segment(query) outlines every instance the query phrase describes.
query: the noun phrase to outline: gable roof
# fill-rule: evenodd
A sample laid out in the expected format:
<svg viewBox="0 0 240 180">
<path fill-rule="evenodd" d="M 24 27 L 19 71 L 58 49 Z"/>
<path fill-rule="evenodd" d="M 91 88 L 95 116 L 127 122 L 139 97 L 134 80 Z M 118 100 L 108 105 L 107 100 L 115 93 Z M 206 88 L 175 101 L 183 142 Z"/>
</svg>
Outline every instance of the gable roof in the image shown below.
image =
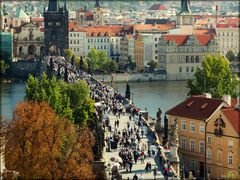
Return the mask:
<svg viewBox="0 0 240 180">
<path fill-rule="evenodd" d="M 154 4 L 148 9 L 151 10 L 167 10 L 166 6 L 159 4 Z"/>
<path fill-rule="evenodd" d="M 174 35 L 166 34 L 168 35 L 164 35 L 165 39 L 167 42 L 170 41 L 170 40 L 175 42 L 175 44 L 179 46 L 180 45 L 184 45 L 187 41 L 190 36 L 191 35 Z M 198 40 L 199 44 L 204 46 L 208 44 L 209 42 L 213 37 L 213 35 L 211 34 L 195 34 L 197 35 L 192 35 Z"/>
<path fill-rule="evenodd" d="M 240 134 L 240 111 L 236 110 L 238 109 L 230 108 L 224 108 L 220 110 L 222 111 L 222 112 L 231 124 L 236 131 L 236 132 Z"/>
<path fill-rule="evenodd" d="M 135 31 L 140 31 L 138 32 L 145 31 L 152 31 L 165 32 L 176 27 L 175 25 L 169 24 L 159 24 L 155 25 L 149 24 L 135 24 L 133 28 L 134 28 Z"/>
<path fill-rule="evenodd" d="M 194 96 L 187 99 L 186 100 L 167 111 L 166 114 L 176 116 L 187 118 L 189 118 L 199 120 L 205 120 L 209 118 L 215 111 L 219 106 L 224 103 L 224 101 L 220 99 L 215 99 L 197 96 Z"/>
</svg>

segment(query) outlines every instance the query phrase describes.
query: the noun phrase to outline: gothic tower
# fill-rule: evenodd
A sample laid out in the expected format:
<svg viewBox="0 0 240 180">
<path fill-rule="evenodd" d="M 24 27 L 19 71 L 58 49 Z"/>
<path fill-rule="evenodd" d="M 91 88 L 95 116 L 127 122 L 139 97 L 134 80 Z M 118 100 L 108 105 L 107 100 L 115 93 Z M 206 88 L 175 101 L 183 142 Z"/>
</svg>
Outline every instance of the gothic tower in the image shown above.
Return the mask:
<svg viewBox="0 0 240 180">
<path fill-rule="evenodd" d="M 93 11 L 94 17 L 94 21 L 96 26 L 97 26 L 101 25 L 100 26 L 104 25 L 104 8 L 101 7 L 100 4 L 99 0 L 96 0 L 95 2 L 95 6 L 92 11 Z"/>
<path fill-rule="evenodd" d="M 177 15 L 177 27 L 178 27 L 184 32 L 182 33 L 188 34 L 192 34 L 194 25 L 194 18 L 190 9 L 190 0 L 181 0 L 181 9 L 179 13 Z"/>
<path fill-rule="evenodd" d="M 64 51 L 64 49 L 68 49 L 69 45 L 68 44 L 68 12 L 66 2 L 66 0 L 65 0 L 64 5 L 63 7 L 60 7 L 58 1 L 56 0 L 49 0 L 48 9 L 44 11 L 44 24 L 45 32 L 44 30 L 45 44 L 46 54 L 49 55 L 63 55 Z"/>
</svg>

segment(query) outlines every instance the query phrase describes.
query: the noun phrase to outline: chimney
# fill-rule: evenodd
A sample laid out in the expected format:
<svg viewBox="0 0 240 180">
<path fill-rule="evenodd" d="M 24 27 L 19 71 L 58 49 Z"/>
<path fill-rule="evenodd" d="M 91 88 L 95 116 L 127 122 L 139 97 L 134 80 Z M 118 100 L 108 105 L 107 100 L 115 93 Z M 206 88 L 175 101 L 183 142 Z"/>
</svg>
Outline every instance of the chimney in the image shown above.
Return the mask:
<svg viewBox="0 0 240 180">
<path fill-rule="evenodd" d="M 212 96 L 210 93 L 209 93 L 204 93 L 205 98 L 210 98 L 211 100 Z"/>
<path fill-rule="evenodd" d="M 231 96 L 229 95 L 223 95 L 222 97 L 222 101 L 223 99 L 230 107 L 231 105 Z"/>
</svg>

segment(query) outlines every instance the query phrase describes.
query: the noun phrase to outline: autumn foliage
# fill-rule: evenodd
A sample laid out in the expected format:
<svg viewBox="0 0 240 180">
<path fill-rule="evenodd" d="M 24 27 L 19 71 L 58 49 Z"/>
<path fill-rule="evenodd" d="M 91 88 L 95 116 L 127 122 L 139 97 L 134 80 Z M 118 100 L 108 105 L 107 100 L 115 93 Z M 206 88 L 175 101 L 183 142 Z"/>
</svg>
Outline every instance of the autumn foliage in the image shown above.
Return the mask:
<svg viewBox="0 0 240 180">
<path fill-rule="evenodd" d="M 94 137 L 90 130 L 85 126 L 80 128 L 76 126 L 70 121 L 66 119 L 60 119 L 46 102 L 24 102 L 17 105 L 14 111 L 12 121 L 9 122 L 6 128 L 5 135 L 5 156 L 6 168 L 11 171 L 17 171 L 20 178 L 27 179 L 31 179 L 35 178 L 44 179 L 90 179 L 94 178 L 92 170 L 91 163 L 93 160 L 92 148 L 94 144 Z"/>
</svg>

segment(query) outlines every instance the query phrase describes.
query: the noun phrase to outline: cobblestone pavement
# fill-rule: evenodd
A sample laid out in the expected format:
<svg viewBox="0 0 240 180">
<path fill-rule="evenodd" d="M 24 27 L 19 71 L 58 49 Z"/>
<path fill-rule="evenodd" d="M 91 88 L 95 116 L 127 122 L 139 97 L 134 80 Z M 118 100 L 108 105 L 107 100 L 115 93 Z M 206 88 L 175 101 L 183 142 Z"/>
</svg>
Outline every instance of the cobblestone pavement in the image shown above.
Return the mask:
<svg viewBox="0 0 240 180">
<path fill-rule="evenodd" d="M 152 169 L 157 168 L 157 179 L 164 179 L 164 178 L 160 170 L 160 164 L 156 164 L 156 162 L 159 162 L 157 156 L 156 158 L 152 157 L 146 157 L 143 164 L 141 164 L 141 160 L 138 160 L 137 164 L 134 163 L 133 165 L 132 172 L 127 173 L 125 169 L 121 169 L 119 170 L 122 176 L 122 179 L 133 179 L 134 174 L 136 173 L 138 176 L 139 177 L 142 173 L 143 179 L 154 179 L 153 171 L 151 172 L 146 172 L 145 169 L 146 163 L 149 162 L 152 164 Z M 104 158 L 107 166 L 110 162 L 110 164 L 114 164 L 114 162 L 111 162 L 110 159 L 112 157 L 118 157 L 121 162 L 121 159 L 118 154 L 120 150 L 119 146 L 117 149 L 113 150 L 110 152 L 105 152 L 104 154 Z M 127 127 L 127 122 L 129 122 L 131 126 L 132 127 L 133 127 L 135 123 L 134 120 L 131 120 L 130 122 L 128 115 L 124 115 L 123 117 L 122 115 L 119 121 L 119 130 L 121 130 Z M 142 139 L 141 138 L 140 146 L 140 148 L 142 143 L 143 143 L 147 144 L 148 140 L 151 144 L 152 140 L 152 137 L 148 135 L 144 135 Z M 114 127 L 114 122 L 116 119 L 116 118 L 113 114 L 109 114 L 110 122 L 111 126 Z M 109 180 L 111 178 L 111 174 L 109 172 L 108 176 Z M 108 134 L 109 136 L 109 132 L 107 132 Z M 111 169 L 110 167 L 109 170 Z"/>
</svg>

